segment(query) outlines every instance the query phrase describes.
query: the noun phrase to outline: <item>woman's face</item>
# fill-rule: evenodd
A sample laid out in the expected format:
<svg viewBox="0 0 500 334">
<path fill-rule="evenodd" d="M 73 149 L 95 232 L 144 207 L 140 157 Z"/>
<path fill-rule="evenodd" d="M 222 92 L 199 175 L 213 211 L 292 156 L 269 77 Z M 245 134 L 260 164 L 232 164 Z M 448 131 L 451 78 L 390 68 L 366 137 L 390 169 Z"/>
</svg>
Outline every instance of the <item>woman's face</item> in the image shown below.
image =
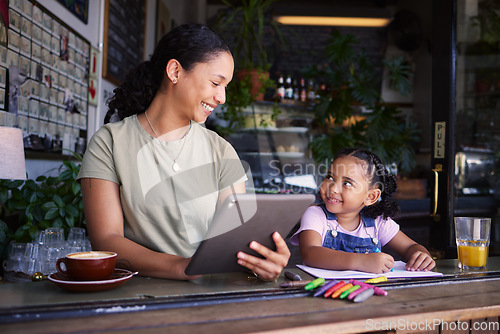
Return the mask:
<svg viewBox="0 0 500 334">
<path fill-rule="evenodd" d="M 232 79 L 234 68 L 234 63 L 231 53 L 224 52 L 219 54 L 206 63 L 198 63 L 188 72 L 184 71 L 183 76 L 179 78 L 178 86 L 183 89 L 177 89 L 179 105 L 190 119 L 202 124 L 217 105 L 225 103 L 226 97 L 226 88 L 228 84 Z"/>
</svg>

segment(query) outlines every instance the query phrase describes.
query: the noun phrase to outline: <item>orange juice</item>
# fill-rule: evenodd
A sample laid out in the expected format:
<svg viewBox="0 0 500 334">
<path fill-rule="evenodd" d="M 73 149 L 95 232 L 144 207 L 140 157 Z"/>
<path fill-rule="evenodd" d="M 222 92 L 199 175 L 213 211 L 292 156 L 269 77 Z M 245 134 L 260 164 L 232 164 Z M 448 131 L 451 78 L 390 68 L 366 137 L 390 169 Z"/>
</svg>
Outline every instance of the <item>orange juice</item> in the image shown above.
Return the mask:
<svg viewBox="0 0 500 334">
<path fill-rule="evenodd" d="M 482 267 L 486 266 L 488 254 L 488 246 L 482 246 L 458 245 L 458 258 L 460 263 L 465 266 L 470 267 Z"/>
</svg>

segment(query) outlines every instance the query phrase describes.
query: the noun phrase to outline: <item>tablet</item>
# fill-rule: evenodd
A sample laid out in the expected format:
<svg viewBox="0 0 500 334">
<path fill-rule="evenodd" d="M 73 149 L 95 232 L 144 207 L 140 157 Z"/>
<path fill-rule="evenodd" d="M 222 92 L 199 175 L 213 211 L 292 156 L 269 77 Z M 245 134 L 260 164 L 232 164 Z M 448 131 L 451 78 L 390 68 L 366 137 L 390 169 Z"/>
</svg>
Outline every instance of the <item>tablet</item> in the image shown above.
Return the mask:
<svg viewBox="0 0 500 334">
<path fill-rule="evenodd" d="M 209 227 L 206 237 L 200 244 L 191 259 L 185 271 L 186 275 L 210 274 L 242 271 L 249 270 L 238 264 L 236 254 L 241 251 L 254 256 L 263 257 L 249 248 L 250 241 L 256 241 L 272 250 L 276 250 L 272 236 L 273 232 L 278 231 L 284 239 L 300 220 L 307 207 L 311 205 L 315 199 L 314 194 L 231 194 L 217 211 Z"/>
</svg>

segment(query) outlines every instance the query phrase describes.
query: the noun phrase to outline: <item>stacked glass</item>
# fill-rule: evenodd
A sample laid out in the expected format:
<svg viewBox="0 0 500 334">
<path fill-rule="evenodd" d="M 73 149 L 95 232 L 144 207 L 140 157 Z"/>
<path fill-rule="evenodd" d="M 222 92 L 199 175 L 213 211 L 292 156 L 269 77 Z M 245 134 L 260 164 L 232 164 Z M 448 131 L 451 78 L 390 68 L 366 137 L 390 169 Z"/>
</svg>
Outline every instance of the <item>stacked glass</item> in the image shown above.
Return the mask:
<svg viewBox="0 0 500 334">
<path fill-rule="evenodd" d="M 67 240 L 65 240 L 64 231 L 62 228 L 52 227 L 38 233 L 36 238 L 32 242 L 26 243 L 11 243 L 8 250 L 7 258 L 4 263 L 4 269 L 6 273 L 23 273 L 31 277 L 34 273 L 41 273 L 44 275 L 49 275 L 56 272 L 56 263 L 58 259 L 70 253 L 84 251 L 91 251 L 92 249 L 89 241 L 85 234 L 85 228 L 74 227 L 70 229 Z M 6 275 L 7 279 L 10 276 Z"/>
</svg>

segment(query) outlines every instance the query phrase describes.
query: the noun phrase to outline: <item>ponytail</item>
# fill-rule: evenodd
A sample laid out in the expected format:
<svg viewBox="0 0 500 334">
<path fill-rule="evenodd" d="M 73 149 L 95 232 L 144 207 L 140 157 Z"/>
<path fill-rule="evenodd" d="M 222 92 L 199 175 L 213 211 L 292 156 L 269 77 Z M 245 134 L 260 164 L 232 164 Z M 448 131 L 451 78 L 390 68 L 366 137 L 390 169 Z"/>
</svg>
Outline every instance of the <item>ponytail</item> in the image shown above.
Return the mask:
<svg viewBox="0 0 500 334">
<path fill-rule="evenodd" d="M 142 63 L 128 73 L 122 85 L 114 89 L 114 94 L 108 101 L 109 110 L 106 116 L 107 121 L 116 111 L 120 120 L 132 115 L 144 112 L 150 104 L 157 90 L 161 84 L 161 78 L 155 78 L 154 79 L 149 60 Z"/>
</svg>

